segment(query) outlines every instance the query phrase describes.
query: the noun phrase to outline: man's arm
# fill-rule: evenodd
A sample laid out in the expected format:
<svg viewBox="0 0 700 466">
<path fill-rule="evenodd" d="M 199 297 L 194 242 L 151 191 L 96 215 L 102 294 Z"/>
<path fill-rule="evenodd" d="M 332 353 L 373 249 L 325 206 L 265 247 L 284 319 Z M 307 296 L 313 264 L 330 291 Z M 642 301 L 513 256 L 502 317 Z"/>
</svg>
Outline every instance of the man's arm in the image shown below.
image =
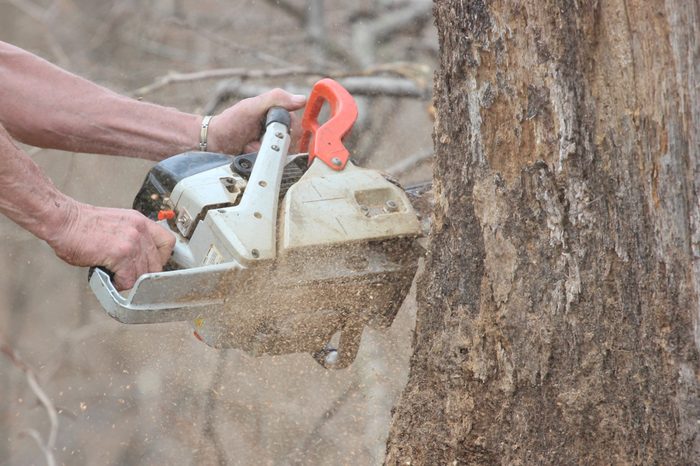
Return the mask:
<svg viewBox="0 0 700 466">
<path fill-rule="evenodd" d="M 93 207 L 76 201 L 60 192 L 26 153 L 17 148 L 4 128 L 0 125 L 0 212 L 50 245 L 59 257 L 71 264 L 81 266 L 104 266 L 114 273 L 117 287 L 121 289 L 130 288 L 138 277 L 143 273 L 160 271 L 169 257 L 175 242 L 174 237 L 164 229 L 134 210 Z"/>
<path fill-rule="evenodd" d="M 198 147 L 202 117 L 161 106 L 135 100 L 118 94 L 68 72 L 28 52 L 0 41 L 0 122 L 15 139 L 33 146 L 79 152 L 129 156 L 157 160 Z M 279 105 L 293 111 L 304 106 L 305 96 L 295 96 L 280 90 L 275 90 L 257 97 L 243 100 L 214 118 L 210 124 L 208 150 L 233 154 L 239 153 L 249 144 L 254 142 L 260 135 L 260 121 L 269 106 Z"/>
<path fill-rule="evenodd" d="M 157 160 L 198 147 L 202 117 L 124 97 L 65 71 L 19 48 L 0 42 L 0 212 L 48 243 L 60 258 L 71 264 L 81 266 L 104 266 L 115 274 L 115 283 L 118 289 L 129 289 L 141 274 L 160 271 L 169 257 L 175 242 L 170 233 L 134 210 L 102 208 L 80 203 L 60 193 L 34 162 L 14 144 L 11 138 L 36 146 L 73 151 L 129 156 Z M 214 118 L 209 127 L 208 150 L 232 154 L 254 149 L 261 130 L 261 120 L 271 106 L 281 106 L 293 111 L 303 107 L 306 98 L 276 89 L 259 96 L 241 101 Z"/>
</svg>

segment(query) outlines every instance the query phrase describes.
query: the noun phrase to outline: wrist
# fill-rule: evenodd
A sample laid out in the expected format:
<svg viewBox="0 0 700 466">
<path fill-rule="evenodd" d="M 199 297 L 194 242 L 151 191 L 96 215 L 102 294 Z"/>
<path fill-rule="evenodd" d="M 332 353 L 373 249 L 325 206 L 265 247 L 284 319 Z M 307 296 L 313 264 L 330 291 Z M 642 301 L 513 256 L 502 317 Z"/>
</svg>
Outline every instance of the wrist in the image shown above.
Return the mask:
<svg viewBox="0 0 700 466">
<path fill-rule="evenodd" d="M 223 142 L 222 142 L 219 131 L 219 119 L 220 115 L 214 117 L 209 121 L 207 133 L 207 152 L 213 152 L 226 153 Z M 200 135 L 200 146 L 201 144 L 201 133 Z M 205 116 L 201 119 L 204 120 Z"/>
<path fill-rule="evenodd" d="M 199 151 L 205 152 L 208 151 L 208 131 L 212 118 L 213 120 L 213 115 L 207 115 L 203 116 L 200 124 Z"/>
<path fill-rule="evenodd" d="M 207 151 L 236 155 L 241 154 L 244 146 L 240 141 L 243 137 L 240 137 L 237 125 L 227 125 L 226 120 L 227 116 L 225 112 L 215 116 L 209 121 L 207 133 Z"/>
<path fill-rule="evenodd" d="M 80 205 L 77 201 L 57 191 L 50 201 L 46 213 L 42 216 L 35 235 L 46 242 L 55 250 L 61 242 L 61 238 L 65 237 L 67 233 L 76 222 L 79 215 Z"/>
</svg>

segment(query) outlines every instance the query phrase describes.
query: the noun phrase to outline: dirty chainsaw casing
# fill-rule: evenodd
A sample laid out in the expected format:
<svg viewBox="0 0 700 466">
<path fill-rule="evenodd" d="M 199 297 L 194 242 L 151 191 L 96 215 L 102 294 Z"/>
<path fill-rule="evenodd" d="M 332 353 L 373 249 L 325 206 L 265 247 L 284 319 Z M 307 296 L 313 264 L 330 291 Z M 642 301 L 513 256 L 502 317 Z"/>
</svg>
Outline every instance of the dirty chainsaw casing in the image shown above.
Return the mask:
<svg viewBox="0 0 700 466">
<path fill-rule="evenodd" d="M 108 314 L 123 323 L 154 323 L 186 320 L 192 322 L 196 336 L 214 348 L 237 348 L 254 355 L 308 352 L 324 367 L 340 368 L 349 366 L 357 354 L 364 326 L 389 327 L 410 288 L 421 251 L 417 241 L 423 231 L 405 191 L 376 172 L 353 165 L 341 140 L 350 130 L 358 114 L 353 99 L 339 84 L 327 79 L 314 85 L 302 124 L 304 130 L 301 145 L 308 154 L 288 156 L 290 115 L 278 108 L 269 112 L 259 153 L 235 157 L 222 154 L 191 152 L 166 159 L 151 170 L 134 202 L 134 208 L 160 223 L 178 239 L 166 271 L 142 275 L 127 294 L 118 293 L 105 270 L 95 269 L 90 279 L 91 287 Z M 332 116 L 324 125 L 317 124 L 322 103 L 329 102 Z"/>
</svg>

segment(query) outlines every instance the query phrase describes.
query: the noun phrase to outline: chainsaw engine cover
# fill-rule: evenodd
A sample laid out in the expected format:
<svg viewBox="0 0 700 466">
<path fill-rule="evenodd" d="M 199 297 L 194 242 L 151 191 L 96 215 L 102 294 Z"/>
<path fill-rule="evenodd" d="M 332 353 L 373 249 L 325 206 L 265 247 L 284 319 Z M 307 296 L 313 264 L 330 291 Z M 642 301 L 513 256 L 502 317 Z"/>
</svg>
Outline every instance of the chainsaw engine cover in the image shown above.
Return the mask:
<svg viewBox="0 0 700 466">
<path fill-rule="evenodd" d="M 214 168 L 233 163 L 234 157 L 225 154 L 206 152 L 188 152 L 170 157 L 156 164 L 149 172 L 133 202 L 133 208 L 152 220 L 158 220 L 158 212 L 164 208 L 172 191 L 177 183 L 188 177 Z"/>
<path fill-rule="evenodd" d="M 133 202 L 133 209 L 139 211 L 151 220 L 158 220 L 158 213 L 162 210 L 172 206 L 170 197 L 176 185 L 183 180 L 197 174 L 225 166 L 230 164 L 231 176 L 246 180 L 250 177 L 258 153 L 243 154 L 238 156 L 209 152 L 191 151 L 167 158 L 157 164 L 150 170 Z M 306 169 L 306 157 L 297 157 L 285 166 L 280 192 L 280 196 L 284 195 L 287 189 L 299 179 Z M 225 180 L 231 185 L 233 180 Z"/>
</svg>

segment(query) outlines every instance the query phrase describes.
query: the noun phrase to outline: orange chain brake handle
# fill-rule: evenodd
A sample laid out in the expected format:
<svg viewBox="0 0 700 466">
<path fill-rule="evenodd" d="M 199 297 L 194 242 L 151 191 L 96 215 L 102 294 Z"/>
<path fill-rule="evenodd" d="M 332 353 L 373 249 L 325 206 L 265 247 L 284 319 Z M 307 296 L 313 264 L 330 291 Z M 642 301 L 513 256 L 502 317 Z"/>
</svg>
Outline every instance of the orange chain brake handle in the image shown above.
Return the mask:
<svg viewBox="0 0 700 466">
<path fill-rule="evenodd" d="M 319 81 L 314 85 L 310 94 L 302 120 L 302 136 L 299 144 L 300 152 L 309 152 L 308 162 L 309 166 L 317 156 L 333 169 L 339 171 L 344 168 L 349 158 L 349 152 L 342 143 L 342 139 L 349 133 L 357 118 L 358 114 L 357 106 L 353 98 L 347 90 L 334 80 L 327 78 Z M 328 102 L 330 109 L 330 118 L 320 126 L 318 122 L 318 117 L 324 102 Z"/>
</svg>

